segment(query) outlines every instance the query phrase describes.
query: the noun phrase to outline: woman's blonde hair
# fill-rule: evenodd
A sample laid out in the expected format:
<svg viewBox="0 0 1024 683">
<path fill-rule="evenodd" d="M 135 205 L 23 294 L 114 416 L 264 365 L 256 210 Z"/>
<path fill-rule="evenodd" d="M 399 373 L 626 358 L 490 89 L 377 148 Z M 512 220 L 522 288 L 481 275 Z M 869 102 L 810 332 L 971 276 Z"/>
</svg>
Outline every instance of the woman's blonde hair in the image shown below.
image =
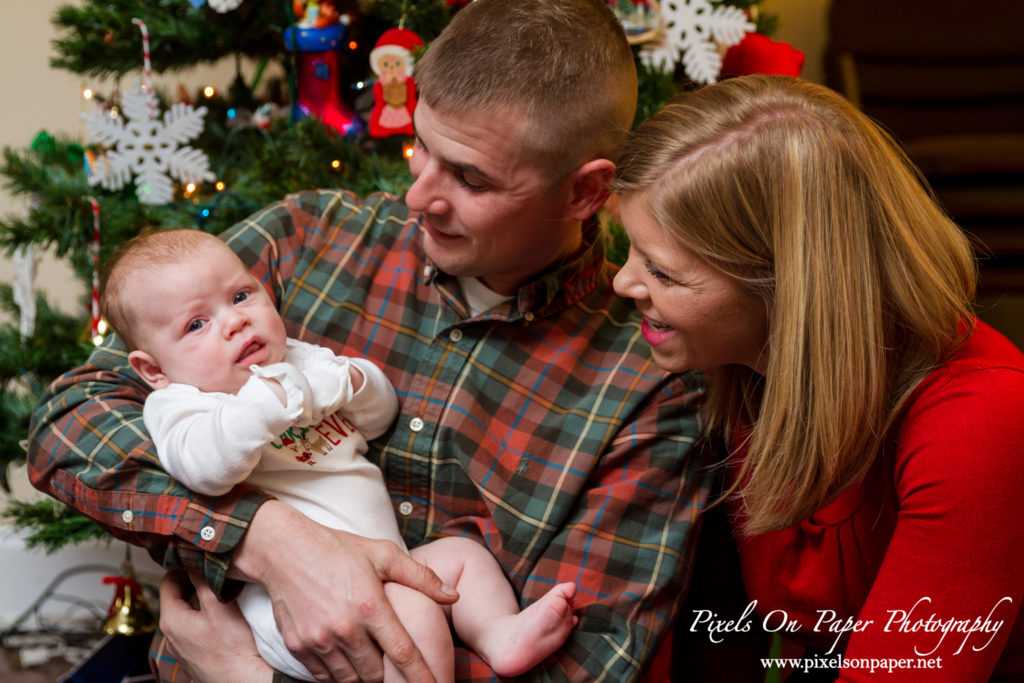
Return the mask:
<svg viewBox="0 0 1024 683">
<path fill-rule="evenodd" d="M 748 451 L 730 495 L 741 496 L 746 514 L 745 532 L 756 533 L 786 526 L 805 518 L 863 475 L 886 445 L 906 397 L 925 376 L 959 347 L 974 327 L 971 307 L 977 277 L 971 247 L 963 233 L 939 208 L 923 180 L 890 136 L 835 92 L 815 84 L 781 76 L 753 76 L 728 80 L 688 93 L 633 131 L 618 160 L 613 191 L 641 197 L 653 217 L 669 234 L 767 302 L 769 321 L 765 377 L 736 365 L 713 369 L 706 411 L 713 436 L 729 441 L 741 426 L 752 425 L 744 440 Z"/>
</svg>

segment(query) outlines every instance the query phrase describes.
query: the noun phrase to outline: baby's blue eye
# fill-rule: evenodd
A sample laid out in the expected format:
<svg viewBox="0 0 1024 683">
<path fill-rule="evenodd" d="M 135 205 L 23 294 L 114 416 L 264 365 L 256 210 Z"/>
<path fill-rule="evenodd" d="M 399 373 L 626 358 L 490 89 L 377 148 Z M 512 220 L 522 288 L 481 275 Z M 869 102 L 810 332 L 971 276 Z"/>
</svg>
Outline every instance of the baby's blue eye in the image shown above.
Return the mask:
<svg viewBox="0 0 1024 683">
<path fill-rule="evenodd" d="M 236 304 L 240 303 L 248 299 L 248 292 L 239 292 L 235 294 L 233 302 Z"/>
<path fill-rule="evenodd" d="M 187 327 L 188 332 L 194 332 L 200 330 L 204 324 L 204 321 L 200 320 L 194 320 L 189 323 L 188 328 Z"/>
</svg>

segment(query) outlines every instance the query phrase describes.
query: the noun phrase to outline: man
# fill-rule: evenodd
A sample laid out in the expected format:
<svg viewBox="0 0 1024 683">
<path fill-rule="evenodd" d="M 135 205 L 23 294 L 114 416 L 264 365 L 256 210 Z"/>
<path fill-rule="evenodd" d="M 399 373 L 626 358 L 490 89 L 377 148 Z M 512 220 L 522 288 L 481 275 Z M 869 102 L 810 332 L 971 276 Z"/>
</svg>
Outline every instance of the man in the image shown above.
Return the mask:
<svg viewBox="0 0 1024 683">
<path fill-rule="evenodd" d="M 695 534 L 693 524 L 711 481 L 703 456 L 689 448 L 698 429 L 693 402 L 703 392 L 699 376 L 667 376 L 653 365 L 634 310 L 615 296 L 594 213 L 606 199 L 613 154 L 629 127 L 635 106 L 636 76 L 624 33 L 603 0 L 478 0 L 459 12 L 417 65 L 416 147 L 410 165 L 416 181 L 402 201 L 378 194 L 363 201 L 341 191 L 300 192 L 229 229 L 224 238 L 272 292 L 290 336 L 376 361 L 398 390 L 402 412 L 391 430 L 372 443 L 368 457 L 383 470 L 404 538 L 411 548 L 440 535 L 465 535 L 483 544 L 495 555 L 525 605 L 559 581 L 576 582 L 578 625 L 564 646 L 531 674 L 534 679 L 631 680 L 641 673 L 670 624 L 685 591 Z M 447 604 L 453 600 L 431 574 L 385 542 L 358 538 L 315 525 L 262 493 L 241 487 L 217 499 L 192 494 L 161 472 L 140 419 L 145 389 L 130 374 L 118 344 L 97 349 L 89 365 L 58 380 L 38 408 L 31 435 L 30 471 L 35 484 L 171 566 L 202 574 L 215 595 L 230 598 L 240 579 L 259 582 L 268 590 L 285 643 L 315 676 L 380 680 L 383 651 L 411 681 L 430 678 L 383 595 L 381 581 L 399 581 Z M 464 651 L 456 657 L 458 680 L 490 679 L 484 664 Z M 172 654 L 161 650 L 157 661 L 174 663 Z"/>
</svg>

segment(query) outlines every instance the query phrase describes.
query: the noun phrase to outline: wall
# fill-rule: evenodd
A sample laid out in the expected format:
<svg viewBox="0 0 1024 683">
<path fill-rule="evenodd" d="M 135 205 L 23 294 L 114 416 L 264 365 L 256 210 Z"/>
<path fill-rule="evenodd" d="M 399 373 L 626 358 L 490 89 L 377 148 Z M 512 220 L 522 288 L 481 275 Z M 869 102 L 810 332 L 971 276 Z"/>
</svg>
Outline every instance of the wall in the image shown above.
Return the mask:
<svg viewBox="0 0 1024 683">
<path fill-rule="evenodd" d="M 780 22 L 778 31 L 771 37 L 775 40 L 787 42 L 805 53 L 805 65 L 801 74 L 802 78 L 820 83 L 824 83 L 824 55 L 827 38 L 827 16 L 830 0 L 766 0 L 761 6 L 763 12 L 779 14 Z"/>
</svg>

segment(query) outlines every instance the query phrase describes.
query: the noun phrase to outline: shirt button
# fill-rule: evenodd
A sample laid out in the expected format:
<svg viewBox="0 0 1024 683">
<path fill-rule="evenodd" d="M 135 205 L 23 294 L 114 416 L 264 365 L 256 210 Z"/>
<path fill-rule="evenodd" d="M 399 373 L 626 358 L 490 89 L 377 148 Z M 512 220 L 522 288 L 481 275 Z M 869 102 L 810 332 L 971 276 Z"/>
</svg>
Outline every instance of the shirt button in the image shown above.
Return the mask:
<svg viewBox="0 0 1024 683">
<path fill-rule="evenodd" d="M 450 331 L 449 337 L 452 342 L 457 343 L 463 339 L 463 332 L 457 328 Z"/>
<path fill-rule="evenodd" d="M 418 432 L 422 430 L 424 426 L 424 423 L 422 419 L 418 417 L 413 417 L 410 421 L 409 425 L 411 430 L 414 432 Z"/>
<path fill-rule="evenodd" d="M 423 276 L 425 279 L 429 279 L 433 273 L 433 265 L 425 265 L 422 271 Z"/>
<path fill-rule="evenodd" d="M 201 529 L 200 534 L 201 538 L 206 541 L 210 541 L 214 538 L 216 533 L 215 530 L 212 526 L 206 526 Z"/>
<path fill-rule="evenodd" d="M 130 510 L 125 510 L 122 514 L 123 521 L 127 524 L 131 524 L 133 520 L 133 512 Z"/>
<path fill-rule="evenodd" d="M 523 317 L 527 322 L 531 322 L 533 321 L 535 316 L 532 312 L 526 312 Z"/>
<path fill-rule="evenodd" d="M 400 514 L 404 516 L 408 516 L 412 514 L 414 508 L 413 504 L 409 501 L 402 501 L 399 506 L 399 510 Z"/>
</svg>

